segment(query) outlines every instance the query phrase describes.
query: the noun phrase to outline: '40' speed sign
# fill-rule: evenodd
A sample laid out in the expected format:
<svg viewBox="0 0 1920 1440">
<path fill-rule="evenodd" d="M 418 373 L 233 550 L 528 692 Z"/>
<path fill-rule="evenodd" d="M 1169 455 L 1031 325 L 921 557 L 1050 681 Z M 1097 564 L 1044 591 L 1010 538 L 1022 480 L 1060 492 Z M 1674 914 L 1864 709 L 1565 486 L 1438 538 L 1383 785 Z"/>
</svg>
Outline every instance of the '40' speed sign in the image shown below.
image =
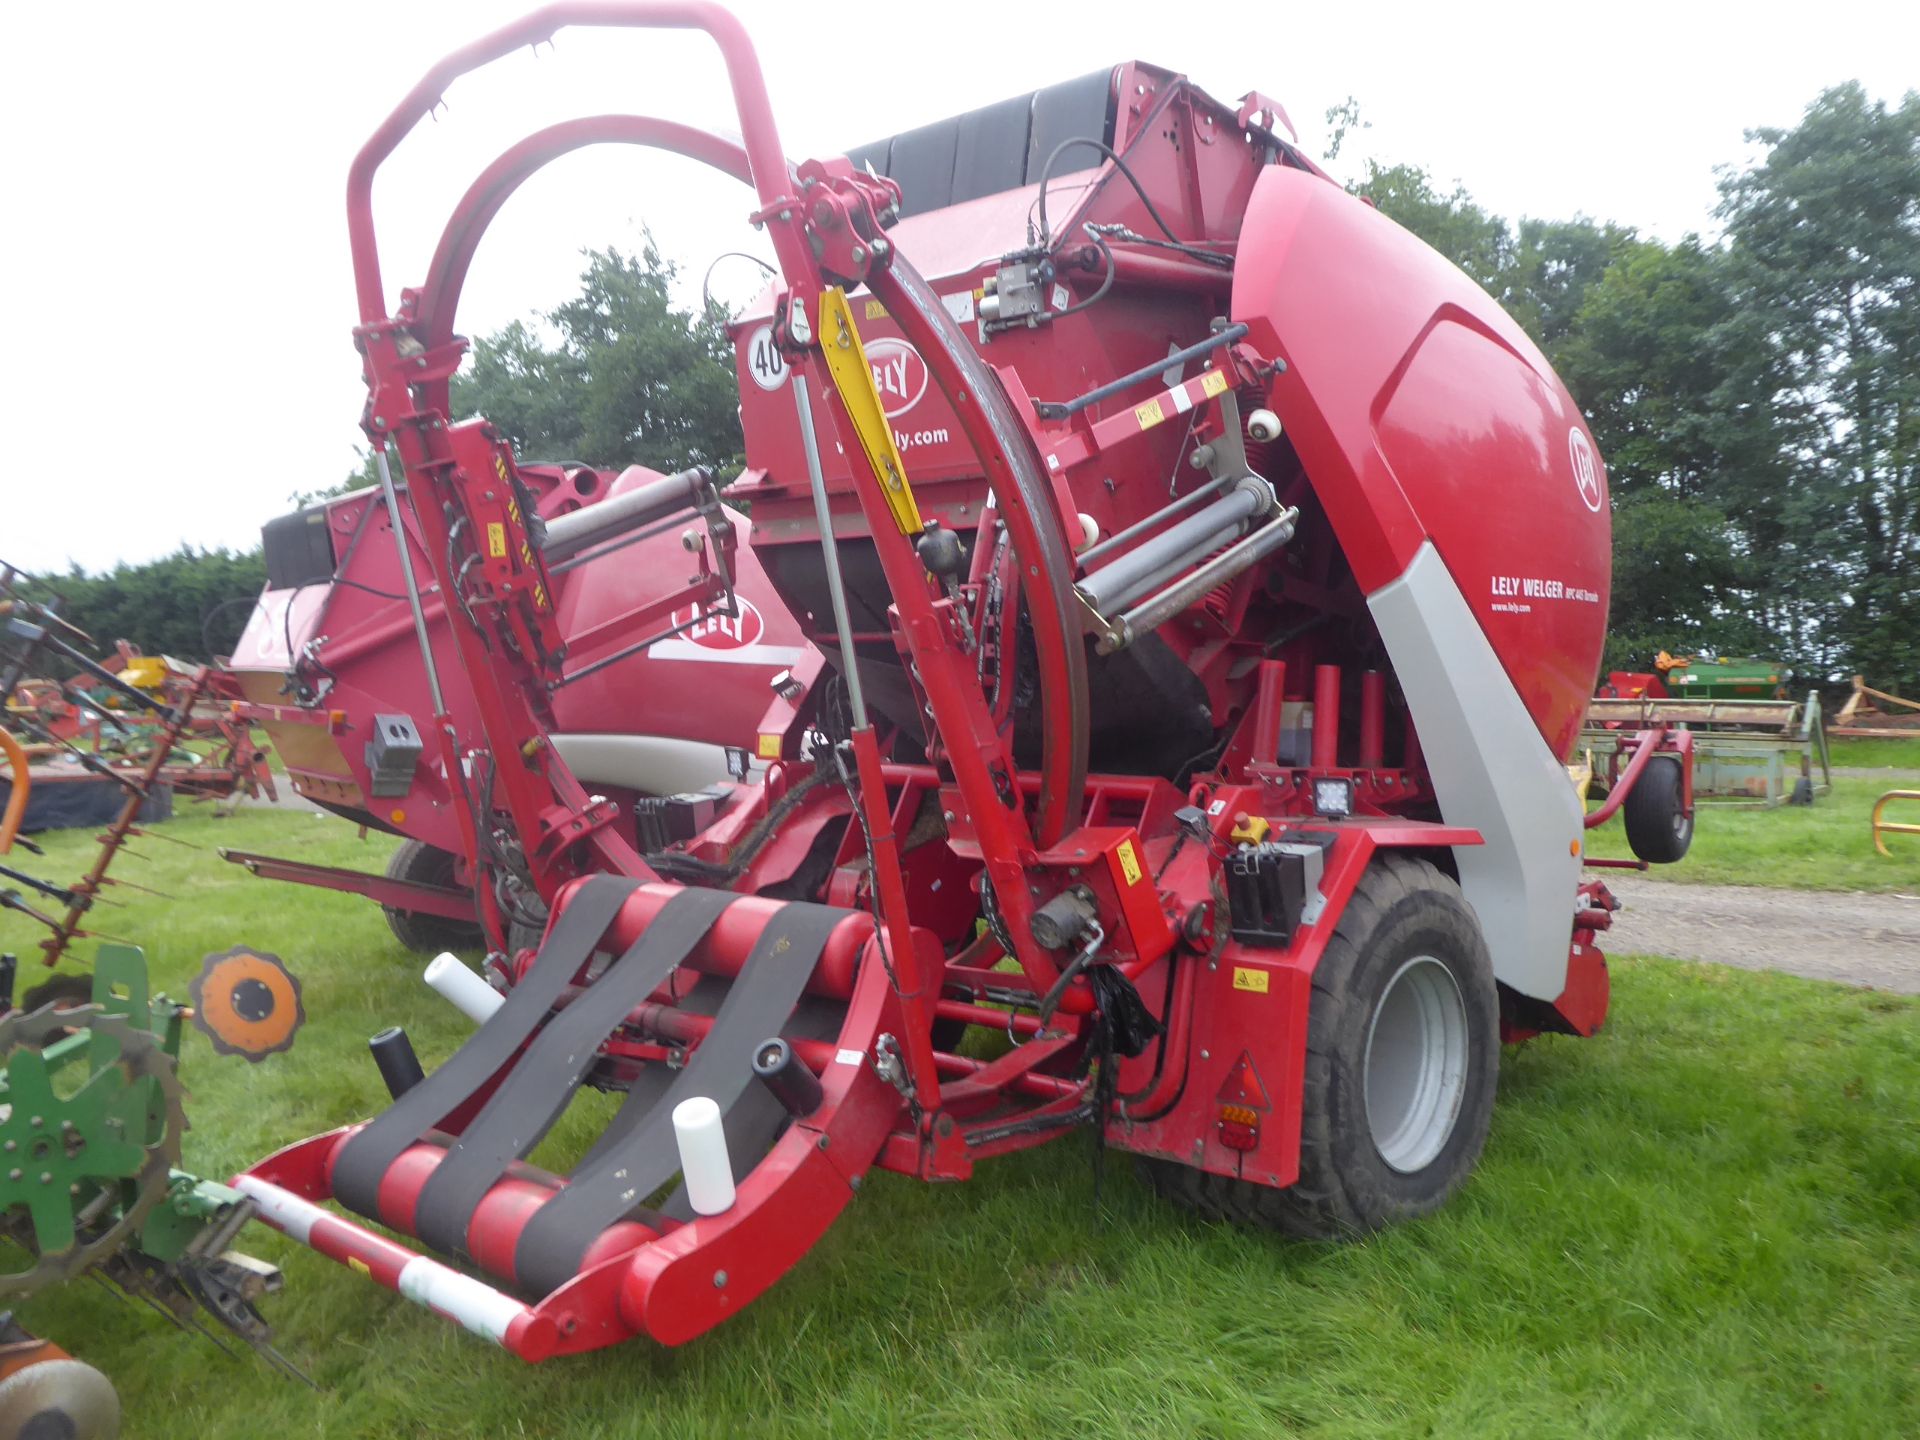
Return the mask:
<svg viewBox="0 0 1920 1440">
<path fill-rule="evenodd" d="M 788 367 L 774 340 L 771 324 L 763 324 L 755 329 L 747 339 L 744 352 L 744 364 L 753 382 L 764 391 L 776 391 L 786 382 Z"/>
</svg>

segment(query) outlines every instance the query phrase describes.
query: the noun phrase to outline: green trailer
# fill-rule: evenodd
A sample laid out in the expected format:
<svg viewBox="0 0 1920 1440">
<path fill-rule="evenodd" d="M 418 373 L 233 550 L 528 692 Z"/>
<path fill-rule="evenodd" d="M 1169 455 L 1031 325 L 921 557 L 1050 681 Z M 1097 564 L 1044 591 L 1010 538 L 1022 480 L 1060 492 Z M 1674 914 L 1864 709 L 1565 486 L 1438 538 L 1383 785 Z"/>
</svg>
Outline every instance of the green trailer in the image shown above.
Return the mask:
<svg viewBox="0 0 1920 1440">
<path fill-rule="evenodd" d="M 1776 660 L 1750 657 L 1672 657 L 1663 652 L 1656 663 L 1673 698 L 1699 700 L 1785 700 L 1792 671 Z"/>
</svg>

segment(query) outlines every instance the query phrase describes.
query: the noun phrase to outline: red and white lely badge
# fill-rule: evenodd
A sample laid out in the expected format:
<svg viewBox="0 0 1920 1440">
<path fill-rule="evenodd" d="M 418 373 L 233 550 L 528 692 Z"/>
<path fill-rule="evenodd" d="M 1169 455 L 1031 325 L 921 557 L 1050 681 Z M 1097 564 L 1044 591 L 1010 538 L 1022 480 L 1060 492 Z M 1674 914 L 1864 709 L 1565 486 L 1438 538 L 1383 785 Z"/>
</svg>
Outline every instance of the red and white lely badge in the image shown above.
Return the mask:
<svg viewBox="0 0 1920 1440">
<path fill-rule="evenodd" d="M 673 612 L 671 622 L 675 627 L 685 626 L 678 638 L 705 649 L 716 650 L 740 649 L 758 643 L 764 632 L 764 621 L 760 613 L 750 600 L 735 596 L 738 615 L 728 615 L 722 612 L 708 612 L 699 605 Z"/>
<path fill-rule="evenodd" d="M 1576 424 L 1569 431 L 1569 449 L 1575 481 L 1582 499 L 1589 510 L 1598 513 L 1604 504 L 1604 496 L 1599 476 L 1599 464 L 1591 442 L 1583 429 Z"/>
<path fill-rule="evenodd" d="M 886 416 L 892 418 L 911 410 L 925 393 L 929 378 L 927 366 L 917 350 L 905 340 L 886 337 L 866 342 L 865 351 Z"/>
</svg>

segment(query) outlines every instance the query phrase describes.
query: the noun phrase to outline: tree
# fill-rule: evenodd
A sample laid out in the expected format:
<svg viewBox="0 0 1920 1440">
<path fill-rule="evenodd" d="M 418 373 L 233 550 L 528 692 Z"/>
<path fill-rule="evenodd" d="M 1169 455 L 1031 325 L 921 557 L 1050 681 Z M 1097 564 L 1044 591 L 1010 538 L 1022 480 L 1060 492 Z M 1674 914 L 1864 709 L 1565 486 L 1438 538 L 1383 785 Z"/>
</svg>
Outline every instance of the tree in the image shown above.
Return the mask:
<svg viewBox="0 0 1920 1440">
<path fill-rule="evenodd" d="M 474 345 L 472 366 L 455 377 L 452 396 L 455 415 L 483 414 L 505 432 L 523 459 L 564 460 L 613 467 L 636 463 L 668 472 L 698 462 L 725 473 L 737 467 L 742 449 L 731 346 L 718 308 L 697 315 L 674 307 L 670 288 L 676 269 L 662 259 L 649 238 L 637 256 L 614 249 L 587 252 L 581 294 L 542 317 L 557 333 L 559 343 L 549 348 L 533 327 L 517 321 Z"/>
<path fill-rule="evenodd" d="M 61 614 L 94 638 L 101 652 L 109 651 L 115 640 L 128 639 L 149 654 L 169 654 L 185 660 L 204 660 L 229 653 L 249 619 L 249 606 L 266 586 L 265 564 L 260 552 L 236 553 L 224 549 L 200 550 L 184 545 L 171 555 L 137 565 L 121 564 L 109 572 L 89 576 L 77 568 L 49 582 L 47 587 L 64 598 Z"/>
<path fill-rule="evenodd" d="M 1816 647 L 1891 684 L 1920 676 L 1920 358 L 1920 94 L 1908 93 L 1896 108 L 1870 99 L 1856 82 L 1823 92 L 1792 130 L 1762 129 L 1748 135 L 1768 148 L 1759 163 L 1722 181 L 1722 194 L 1736 304 L 1752 318 L 1753 338 L 1774 361 L 1761 402 L 1778 408 L 1786 428 L 1782 453 L 1790 519 L 1809 528 L 1799 541 L 1826 576 L 1834 596 L 1813 637 Z"/>
<path fill-rule="evenodd" d="M 1656 490 L 1696 499 L 1712 491 L 1724 467 L 1725 428 L 1716 424 L 1718 394 L 1729 378 L 1718 338 L 1734 313 L 1722 257 L 1690 236 L 1674 248 L 1640 239 L 1618 245 L 1611 262 L 1585 291 L 1578 308 L 1554 348 L 1560 376 L 1585 407 L 1617 496 Z"/>
<path fill-rule="evenodd" d="M 1766 648 L 1769 636 L 1752 617 L 1753 598 L 1750 570 L 1737 527 L 1708 502 L 1664 493 L 1640 491 L 1616 498 L 1613 514 L 1615 558 L 1605 668 L 1645 669 L 1660 650 L 1681 654 L 1705 650 L 1730 653 Z"/>
<path fill-rule="evenodd" d="M 524 461 L 569 462 L 616 469 L 634 463 L 669 472 L 698 463 L 729 479 L 743 461 L 732 345 L 718 306 L 699 314 L 674 307 L 670 289 L 678 270 L 662 258 L 648 237 L 636 256 L 613 249 L 583 252 L 587 262 L 578 296 L 528 322 L 517 320 L 473 342 L 467 363 L 452 381 L 450 401 L 454 420 L 481 415 L 498 427 Z M 293 494 L 293 504 L 304 505 L 379 483 L 373 455 L 367 450 L 358 467 L 334 488 Z"/>
<path fill-rule="evenodd" d="M 1503 272 L 1501 288 L 1494 293 L 1547 354 L 1556 358 L 1594 286 L 1609 272 L 1616 257 L 1637 243 L 1632 231 L 1615 225 L 1600 225 L 1581 215 L 1569 221 L 1521 220 Z"/>
</svg>

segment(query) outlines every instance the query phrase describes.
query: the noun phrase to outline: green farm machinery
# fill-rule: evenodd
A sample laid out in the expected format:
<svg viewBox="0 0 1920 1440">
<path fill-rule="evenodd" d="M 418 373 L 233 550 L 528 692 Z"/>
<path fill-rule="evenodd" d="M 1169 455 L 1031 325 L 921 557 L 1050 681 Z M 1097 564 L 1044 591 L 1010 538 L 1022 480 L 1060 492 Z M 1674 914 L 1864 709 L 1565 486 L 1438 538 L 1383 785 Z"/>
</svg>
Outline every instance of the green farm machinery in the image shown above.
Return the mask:
<svg viewBox="0 0 1920 1440">
<path fill-rule="evenodd" d="M 1619 740 L 1650 724 L 1674 725 L 1694 732 L 1694 796 L 1750 805 L 1808 804 L 1831 789 L 1831 759 L 1819 693 L 1810 690 L 1800 701 L 1790 696 L 1791 669 L 1774 659 L 1673 655 L 1661 651 L 1651 672 L 1611 671 L 1589 706 L 1579 748 L 1589 757 L 1599 784 L 1619 769 Z"/>
<path fill-rule="evenodd" d="M 89 981 L 67 976 L 29 995 L 33 1008 L 13 1006 L 14 959 L 0 956 L 0 1308 L 16 1306 L 48 1288 L 87 1276 L 160 1313 L 181 1327 L 214 1337 L 204 1321 L 213 1320 L 283 1369 L 292 1369 L 273 1349 L 256 1301 L 281 1287 L 279 1270 L 229 1248 L 253 1214 L 252 1202 L 235 1190 L 180 1170 L 181 1141 L 187 1126 L 177 1068 L 187 1008 L 151 992 L 144 955 L 132 946 L 101 945 Z M 110 1437 L 118 1432 L 119 1406 L 111 1386 L 98 1372 L 0 1312 L 0 1436 Z"/>
</svg>

